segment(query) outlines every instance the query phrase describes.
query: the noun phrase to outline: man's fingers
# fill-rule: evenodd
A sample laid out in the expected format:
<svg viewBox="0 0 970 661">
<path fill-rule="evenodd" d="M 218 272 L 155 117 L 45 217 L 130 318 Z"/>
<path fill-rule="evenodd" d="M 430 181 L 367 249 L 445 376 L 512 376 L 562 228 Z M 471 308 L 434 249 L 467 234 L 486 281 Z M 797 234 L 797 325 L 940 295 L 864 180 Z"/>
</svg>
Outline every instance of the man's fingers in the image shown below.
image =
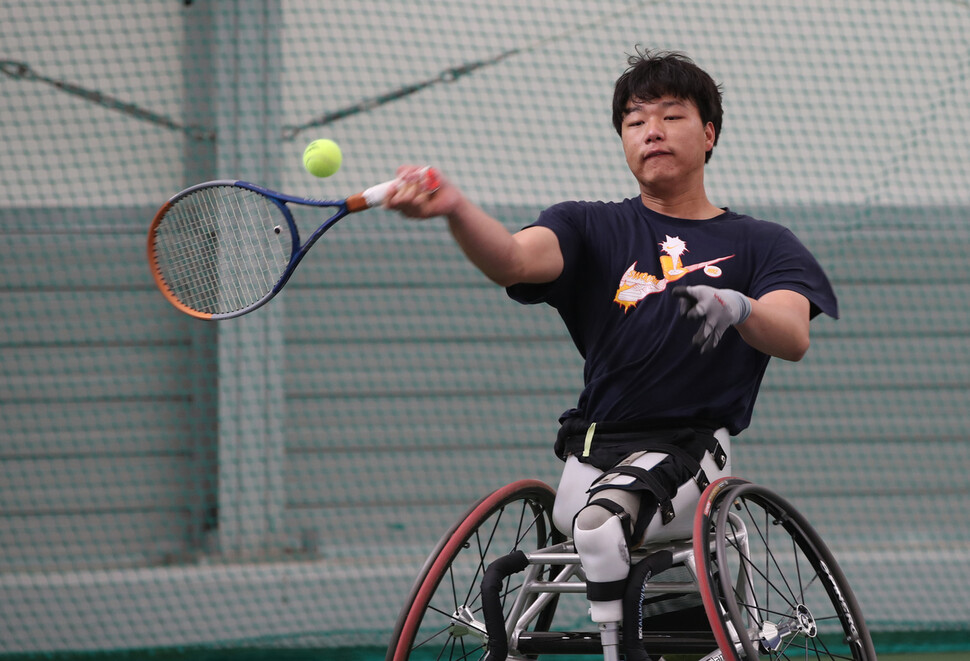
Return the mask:
<svg viewBox="0 0 970 661">
<path fill-rule="evenodd" d="M 693 344 L 700 347 L 700 352 L 703 354 L 715 348 L 719 342 L 722 334 L 715 325 L 705 322 L 700 327 L 692 339 Z"/>
<path fill-rule="evenodd" d="M 688 291 L 688 287 L 681 285 L 671 289 L 671 294 L 679 299 L 679 306 L 680 314 L 690 319 L 696 318 L 694 313 L 698 300 L 695 296 Z"/>
<path fill-rule="evenodd" d="M 671 290 L 672 295 L 680 299 L 680 314 L 690 320 L 694 320 L 705 317 L 708 309 L 707 300 L 703 299 L 694 292 L 701 288 L 697 286 L 685 286 L 681 285 Z"/>
<path fill-rule="evenodd" d="M 689 287 L 683 285 L 679 285 L 671 289 L 671 294 L 676 297 L 680 298 L 682 303 L 686 301 L 690 304 L 697 302 L 697 298 L 689 291 Z"/>
</svg>

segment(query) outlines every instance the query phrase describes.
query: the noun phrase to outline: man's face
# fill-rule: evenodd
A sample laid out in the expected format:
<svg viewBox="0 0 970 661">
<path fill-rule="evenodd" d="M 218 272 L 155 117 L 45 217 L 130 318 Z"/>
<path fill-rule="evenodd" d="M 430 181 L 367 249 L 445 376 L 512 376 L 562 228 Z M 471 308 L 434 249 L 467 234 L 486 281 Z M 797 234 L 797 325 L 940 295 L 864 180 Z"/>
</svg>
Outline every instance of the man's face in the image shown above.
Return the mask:
<svg viewBox="0 0 970 661">
<path fill-rule="evenodd" d="M 643 187 L 661 191 L 669 185 L 690 183 L 697 174 L 702 178 L 706 152 L 713 148 L 714 130 L 712 123 L 702 123 L 698 109 L 693 102 L 669 96 L 664 96 L 649 102 L 632 99 L 627 103 L 621 134 L 624 152 L 629 168 Z"/>
</svg>

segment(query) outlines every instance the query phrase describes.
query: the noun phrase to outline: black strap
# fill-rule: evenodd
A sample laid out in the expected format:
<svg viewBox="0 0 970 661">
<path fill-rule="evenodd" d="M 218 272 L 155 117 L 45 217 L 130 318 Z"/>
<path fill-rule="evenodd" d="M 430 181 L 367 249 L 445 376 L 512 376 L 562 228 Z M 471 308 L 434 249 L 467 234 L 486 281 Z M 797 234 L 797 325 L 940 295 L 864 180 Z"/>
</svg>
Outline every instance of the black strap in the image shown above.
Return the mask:
<svg viewBox="0 0 970 661">
<path fill-rule="evenodd" d="M 692 417 L 658 418 L 645 420 L 623 421 L 618 422 L 614 421 L 596 422 L 596 434 L 617 435 L 630 434 L 639 435 L 648 434 L 654 432 L 685 428 L 698 429 L 707 429 L 712 432 L 722 426 L 711 419 Z M 568 433 L 574 435 L 584 435 L 591 422 L 578 417 L 571 417 L 561 420 L 561 427 Z"/>
<path fill-rule="evenodd" d="M 598 423 L 594 435 L 591 456 L 583 456 L 586 449 L 588 426 L 574 424 L 563 424 L 556 442 L 556 453 L 563 461 L 570 455 L 576 456 L 581 462 L 589 463 L 604 472 L 631 454 L 642 451 L 661 452 L 677 457 L 685 466 L 689 466 L 701 490 L 705 489 L 710 482 L 700 466 L 699 458 L 693 456 L 680 446 L 669 442 L 671 435 L 691 436 L 684 440 L 691 445 L 701 443 L 704 450 L 711 454 L 719 470 L 723 470 L 727 463 L 728 456 L 714 434 L 714 429 L 706 425 L 672 429 L 654 430 L 647 432 L 602 432 Z"/>
<path fill-rule="evenodd" d="M 700 490 L 702 491 L 710 485 L 710 480 L 701 466 L 700 462 L 679 446 L 659 444 L 649 451 L 662 452 L 674 457 L 690 470 Z M 713 443 L 706 443 L 706 449 L 711 455 L 719 469 L 723 470 L 726 464 L 727 456 L 717 439 L 712 436 Z"/>
<path fill-rule="evenodd" d="M 657 500 L 664 525 L 673 520 L 675 513 L 672 504 L 672 496 L 662 483 L 646 469 L 637 466 L 621 465 L 611 469 L 600 478 L 610 475 L 628 475 L 635 478 L 634 484 L 621 486 L 606 484 L 598 484 L 599 480 L 595 480 L 589 492 L 594 494 L 598 491 L 612 488 L 619 489 L 631 489 L 635 487 L 650 492 Z"/>
<path fill-rule="evenodd" d="M 623 527 L 628 543 L 630 542 L 633 532 L 632 522 L 630 513 L 619 504 L 606 498 L 592 498 L 587 505 L 597 505 L 610 512 L 619 518 Z"/>
<path fill-rule="evenodd" d="M 596 423 L 592 449 L 608 451 L 615 448 L 621 451 L 623 456 L 642 450 L 649 450 L 657 443 L 669 443 L 675 439 L 685 442 L 704 441 L 706 449 L 712 452 L 717 443 L 714 433 L 719 427 L 710 421 L 697 419 L 667 420 L 650 423 L 614 423 L 604 422 Z M 569 454 L 582 458 L 587 439 L 587 433 L 592 423 L 574 418 L 563 421 L 558 433 L 555 448 L 557 456 L 564 461 Z"/>
<path fill-rule="evenodd" d="M 592 601 L 605 601 L 622 600 L 626 590 L 627 578 L 610 582 L 595 582 L 587 580 L 586 585 L 587 598 Z"/>
<path fill-rule="evenodd" d="M 709 449 L 719 470 L 723 470 L 726 466 L 728 457 L 725 451 L 717 439 L 715 437 L 715 446 L 713 450 Z"/>
</svg>

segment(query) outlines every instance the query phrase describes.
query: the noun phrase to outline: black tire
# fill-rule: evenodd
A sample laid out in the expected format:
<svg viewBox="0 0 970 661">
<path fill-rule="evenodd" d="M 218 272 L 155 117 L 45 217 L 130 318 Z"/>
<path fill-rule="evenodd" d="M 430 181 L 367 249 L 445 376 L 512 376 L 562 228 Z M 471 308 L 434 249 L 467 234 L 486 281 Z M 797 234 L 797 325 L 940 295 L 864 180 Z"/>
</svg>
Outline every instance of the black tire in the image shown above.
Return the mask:
<svg viewBox="0 0 970 661">
<path fill-rule="evenodd" d="M 861 609 L 842 570 L 815 530 L 790 503 L 767 488 L 732 477 L 712 484 L 702 497 L 695 523 L 695 555 L 699 561 L 698 579 L 708 618 L 722 652 L 729 661 L 806 658 L 822 661 L 829 659 L 852 659 L 856 661 L 876 661 L 876 656 Z M 744 553 L 738 533 L 745 531 L 749 549 Z M 740 651 L 737 647 L 734 631 L 740 634 Z"/>
<path fill-rule="evenodd" d="M 401 661 L 414 658 L 443 660 L 448 659 L 473 661 L 486 655 L 485 641 L 480 631 L 471 631 L 456 620 L 455 615 L 462 607 L 478 621 L 482 621 L 480 585 L 485 568 L 494 560 L 515 550 L 532 551 L 563 541 L 563 537 L 555 528 L 551 520 L 555 491 L 538 480 L 521 480 L 496 490 L 471 507 L 463 518 L 444 535 L 425 563 L 398 618 L 385 661 Z M 521 573 L 508 578 L 502 589 L 503 606 L 510 607 L 521 584 Z M 556 604 L 554 600 L 542 613 L 535 623 L 535 630 L 549 630 Z"/>
</svg>

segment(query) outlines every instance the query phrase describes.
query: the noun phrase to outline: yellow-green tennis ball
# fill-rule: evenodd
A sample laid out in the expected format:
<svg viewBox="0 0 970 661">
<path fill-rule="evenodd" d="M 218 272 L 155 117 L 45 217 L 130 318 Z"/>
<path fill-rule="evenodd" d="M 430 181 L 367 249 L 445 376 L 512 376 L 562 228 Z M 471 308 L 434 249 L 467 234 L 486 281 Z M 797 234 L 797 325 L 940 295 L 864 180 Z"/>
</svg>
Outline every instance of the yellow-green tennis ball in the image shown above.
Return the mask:
<svg viewBox="0 0 970 661">
<path fill-rule="evenodd" d="M 334 141 L 327 139 L 318 139 L 311 142 L 306 148 L 303 155 L 303 162 L 306 170 L 313 175 L 319 177 L 330 177 L 338 171 L 342 163 L 342 154 L 339 146 Z"/>
</svg>

